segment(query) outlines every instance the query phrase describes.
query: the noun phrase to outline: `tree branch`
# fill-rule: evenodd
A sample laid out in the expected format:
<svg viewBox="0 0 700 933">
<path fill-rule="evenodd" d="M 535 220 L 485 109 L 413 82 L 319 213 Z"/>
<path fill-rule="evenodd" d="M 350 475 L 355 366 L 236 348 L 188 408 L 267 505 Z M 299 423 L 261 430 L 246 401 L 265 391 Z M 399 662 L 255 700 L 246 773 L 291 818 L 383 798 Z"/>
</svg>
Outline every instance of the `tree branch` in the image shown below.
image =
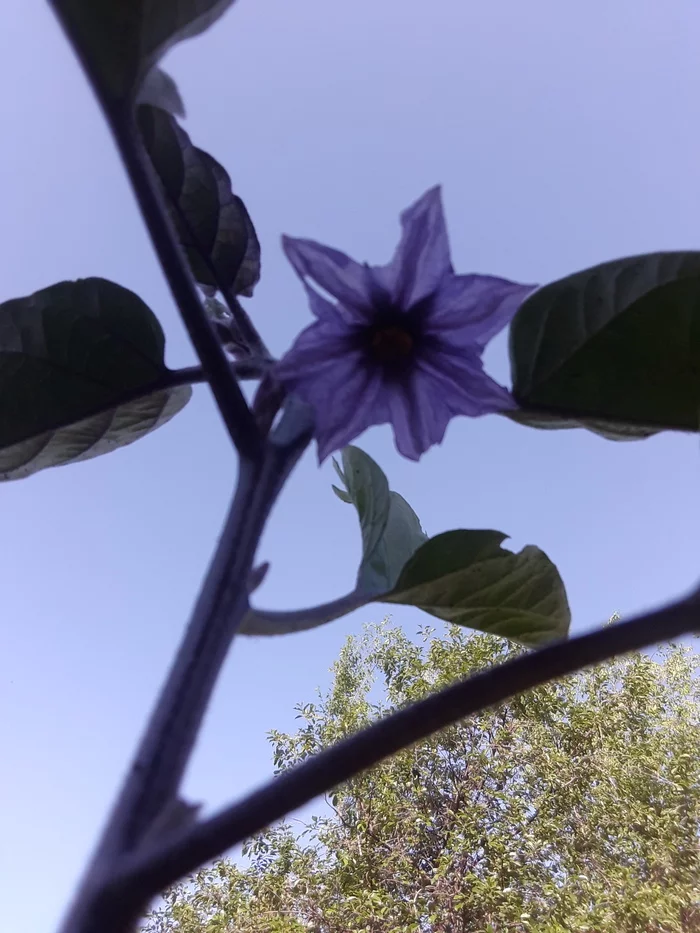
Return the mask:
<svg viewBox="0 0 700 933">
<path fill-rule="evenodd" d="M 521 692 L 623 653 L 639 650 L 663 640 L 672 640 L 700 627 L 700 596 L 696 594 L 662 609 L 539 649 L 483 672 L 382 719 L 365 730 L 308 759 L 210 819 L 161 842 L 150 851 L 142 851 L 126 857 L 119 872 L 106 884 L 102 893 L 105 903 L 102 915 L 110 921 L 95 933 L 121 933 L 136 914 L 132 905 L 137 901 L 139 911 L 157 892 L 276 821 L 375 764 L 457 720 L 503 702 Z"/>
</svg>

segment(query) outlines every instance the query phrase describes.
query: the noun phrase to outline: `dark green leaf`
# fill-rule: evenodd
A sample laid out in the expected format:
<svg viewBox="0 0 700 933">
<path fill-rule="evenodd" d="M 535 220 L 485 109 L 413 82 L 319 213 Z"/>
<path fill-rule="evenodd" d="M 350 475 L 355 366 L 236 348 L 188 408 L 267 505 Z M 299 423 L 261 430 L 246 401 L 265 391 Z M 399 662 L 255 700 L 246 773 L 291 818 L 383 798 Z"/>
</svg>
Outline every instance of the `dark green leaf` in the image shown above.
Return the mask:
<svg viewBox="0 0 700 933">
<path fill-rule="evenodd" d="M 145 303 L 132 292 L 106 280 L 93 278 L 56 284 L 26 298 L 10 300 L 0 305 L 0 479 L 20 478 L 47 467 L 87 459 L 130 443 L 165 423 L 185 405 L 191 394 L 189 386 L 159 388 L 168 372 L 164 363 L 164 336 L 159 323 Z"/>
<path fill-rule="evenodd" d="M 458 530 L 440 534 L 422 545 L 404 567 L 392 592 L 381 598 L 382 602 L 405 604 L 417 607 L 445 621 L 502 636 L 527 645 L 536 645 L 566 635 L 570 624 L 570 612 L 563 583 L 555 566 L 540 549 L 530 546 L 515 554 L 502 548 L 503 534 L 495 531 L 470 531 Z"/>
<path fill-rule="evenodd" d="M 696 252 L 651 254 L 607 263 L 557 281 L 535 292 L 520 308 L 511 327 L 510 344 L 515 396 L 525 409 L 518 420 L 539 417 L 536 410 L 569 423 L 549 424 L 563 427 L 577 421 L 609 437 L 646 436 L 660 429 L 697 431 L 700 405 L 700 253 Z"/>
<path fill-rule="evenodd" d="M 260 276 L 260 246 L 251 220 L 241 199 L 233 194 L 230 178 L 222 166 L 207 153 L 193 146 L 188 135 L 171 115 L 158 107 L 143 105 L 138 109 L 138 120 L 144 143 L 164 190 L 172 218 L 196 280 L 200 285 L 250 297 Z"/>
<path fill-rule="evenodd" d="M 185 117 L 185 108 L 178 87 L 170 75 L 158 67 L 154 67 L 144 80 L 139 91 L 138 103 L 142 105 L 152 105 L 158 107 L 174 116 Z"/>
<path fill-rule="evenodd" d="M 202 33 L 224 13 L 234 0 L 53 0 L 53 4 L 77 49 L 99 86 L 101 94 L 111 103 L 133 100 L 144 77 L 171 47 L 179 41 Z"/>
<path fill-rule="evenodd" d="M 632 441 L 644 439 L 658 432 L 653 429 L 611 421 L 600 421 L 589 418 L 576 420 L 569 418 L 565 418 L 539 411 L 531 411 L 526 408 L 502 413 L 507 417 L 518 424 L 539 429 L 554 430 L 584 428 L 609 440 L 620 441 Z"/>
</svg>

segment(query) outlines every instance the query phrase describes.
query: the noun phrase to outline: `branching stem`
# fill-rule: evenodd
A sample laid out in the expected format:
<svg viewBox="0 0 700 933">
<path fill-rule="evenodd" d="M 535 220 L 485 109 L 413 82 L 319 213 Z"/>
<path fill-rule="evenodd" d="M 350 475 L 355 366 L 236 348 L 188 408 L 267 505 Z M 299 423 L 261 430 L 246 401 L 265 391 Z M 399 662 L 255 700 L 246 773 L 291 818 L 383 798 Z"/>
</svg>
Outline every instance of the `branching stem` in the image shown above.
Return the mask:
<svg viewBox="0 0 700 933">
<path fill-rule="evenodd" d="M 688 598 L 626 622 L 614 624 L 534 651 L 460 682 L 384 718 L 377 723 L 301 763 L 213 817 L 159 843 L 152 849 L 127 857 L 119 873 L 104 890 L 105 908 L 102 914 L 111 918 L 126 901 L 137 895 L 140 909 L 159 891 L 283 817 L 373 765 L 458 720 L 505 701 L 523 691 L 573 673 L 582 668 L 666 640 L 671 640 L 700 628 L 700 600 L 696 592 Z M 123 933 L 125 916 L 120 924 L 109 923 L 99 933 Z"/>
</svg>

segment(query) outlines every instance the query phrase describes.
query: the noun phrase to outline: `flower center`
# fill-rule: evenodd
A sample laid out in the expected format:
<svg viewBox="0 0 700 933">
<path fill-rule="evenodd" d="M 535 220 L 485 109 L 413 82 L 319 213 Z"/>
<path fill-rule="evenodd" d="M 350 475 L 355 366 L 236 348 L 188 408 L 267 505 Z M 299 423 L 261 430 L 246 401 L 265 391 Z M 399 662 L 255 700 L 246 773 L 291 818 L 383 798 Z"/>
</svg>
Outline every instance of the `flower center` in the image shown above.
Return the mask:
<svg viewBox="0 0 700 933">
<path fill-rule="evenodd" d="M 412 353 L 414 346 L 414 338 L 405 328 L 395 325 L 389 325 L 375 331 L 371 338 L 370 346 L 375 359 L 382 363 L 394 363 L 408 358 Z"/>
</svg>

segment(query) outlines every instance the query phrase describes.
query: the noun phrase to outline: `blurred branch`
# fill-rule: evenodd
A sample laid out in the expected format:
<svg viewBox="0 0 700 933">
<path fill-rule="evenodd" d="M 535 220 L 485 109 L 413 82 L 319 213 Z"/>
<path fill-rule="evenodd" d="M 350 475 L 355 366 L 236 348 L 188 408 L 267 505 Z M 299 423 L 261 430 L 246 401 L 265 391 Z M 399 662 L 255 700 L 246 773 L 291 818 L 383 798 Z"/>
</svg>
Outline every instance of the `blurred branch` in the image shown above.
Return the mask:
<svg viewBox="0 0 700 933">
<path fill-rule="evenodd" d="M 462 718 L 501 703 L 526 690 L 620 655 L 692 632 L 700 627 L 700 594 L 696 591 L 689 597 L 664 608 L 542 648 L 485 671 L 395 713 L 296 766 L 217 815 L 171 837 L 149 851 L 144 850 L 124 858 L 119 871 L 105 885 L 101 893 L 103 925 L 98 933 L 123 933 L 147 902 L 159 891 L 278 820 L 375 764 Z"/>
</svg>

